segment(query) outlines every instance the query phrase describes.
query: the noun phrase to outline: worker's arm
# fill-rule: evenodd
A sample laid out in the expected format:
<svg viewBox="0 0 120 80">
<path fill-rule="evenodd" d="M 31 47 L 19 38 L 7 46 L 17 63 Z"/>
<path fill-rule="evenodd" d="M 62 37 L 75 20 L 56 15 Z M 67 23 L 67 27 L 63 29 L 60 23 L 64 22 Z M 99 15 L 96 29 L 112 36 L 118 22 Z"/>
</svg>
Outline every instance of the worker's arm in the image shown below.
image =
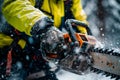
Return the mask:
<svg viewBox="0 0 120 80">
<path fill-rule="evenodd" d="M 87 17 L 82 7 L 82 5 L 81 0 L 73 0 L 73 4 L 71 8 L 71 10 L 75 19 L 78 20 L 85 22 L 87 24 L 88 24 L 87 19 L 86 21 Z M 86 29 L 84 27 L 80 26 L 78 26 L 77 29 L 82 33 L 87 33 Z"/>
<path fill-rule="evenodd" d="M 8 23 L 12 25 L 13 27 L 22 32 L 24 32 L 28 35 L 32 35 L 30 33 L 31 29 L 35 23 L 41 19 L 42 18 L 46 16 L 40 11 L 41 10 L 35 8 L 34 6 L 35 2 L 34 0 L 4 0 L 4 1 L 2 9 L 3 14 L 5 17 Z"/>
</svg>

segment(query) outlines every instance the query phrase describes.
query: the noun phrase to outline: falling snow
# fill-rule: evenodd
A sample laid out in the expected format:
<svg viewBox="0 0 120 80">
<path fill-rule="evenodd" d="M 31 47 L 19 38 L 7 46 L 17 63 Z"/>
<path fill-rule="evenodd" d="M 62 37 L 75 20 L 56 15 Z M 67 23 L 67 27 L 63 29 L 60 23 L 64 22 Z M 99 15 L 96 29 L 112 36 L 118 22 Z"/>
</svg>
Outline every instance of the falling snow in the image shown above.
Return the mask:
<svg viewBox="0 0 120 80">
<path fill-rule="evenodd" d="M 119 52 L 120 46 L 120 35 L 119 37 L 120 33 L 120 4 L 119 0 L 103 0 L 103 6 L 106 10 L 108 12 L 104 13 L 106 14 L 105 19 L 105 28 L 103 28 L 98 28 L 100 27 L 98 23 L 96 22 L 100 22 L 99 21 L 96 14 L 97 14 L 97 4 L 96 4 L 98 0 L 83 0 L 83 7 L 85 11 L 88 16 L 88 20 L 90 27 L 92 30 L 93 35 L 98 39 L 100 40 L 98 41 L 102 41 L 98 43 L 101 45 L 101 46 L 113 48 L 115 47 L 116 51 Z M 114 79 L 110 79 L 110 77 L 105 77 L 104 75 L 100 74 L 98 74 L 91 72 L 87 74 L 83 75 L 77 75 L 69 72 L 67 71 L 61 70 L 56 74 L 59 79 L 60 80 L 116 80 Z M 3 18 L 2 14 L 0 10 L 0 27 L 5 21 L 4 16 Z M 22 68 L 22 64 L 19 60 L 16 64 L 19 69 Z M 26 55 L 26 60 L 29 60 L 30 59 L 28 55 Z M 104 33 L 100 34 L 101 31 L 104 31 L 104 29 L 106 30 L 105 31 Z M 0 0 L 0 5 L 1 7 L 2 0 Z M 4 75 L 0 75 L 3 79 L 4 77 Z M 76 49 L 76 52 L 80 51 L 78 50 L 80 49 Z M 16 16 L 19 18 L 20 18 L 20 15 Z M 20 80 L 18 79 L 11 79 L 14 80 Z M 63 46 L 63 48 L 66 48 L 66 46 Z M 2 64 L 1 62 L 0 66 Z M 32 39 L 31 42 L 32 44 Z M 30 25 L 32 25 L 31 23 Z M 108 43 L 109 41 L 109 45 Z M 119 61 L 120 63 L 120 60 Z"/>
</svg>

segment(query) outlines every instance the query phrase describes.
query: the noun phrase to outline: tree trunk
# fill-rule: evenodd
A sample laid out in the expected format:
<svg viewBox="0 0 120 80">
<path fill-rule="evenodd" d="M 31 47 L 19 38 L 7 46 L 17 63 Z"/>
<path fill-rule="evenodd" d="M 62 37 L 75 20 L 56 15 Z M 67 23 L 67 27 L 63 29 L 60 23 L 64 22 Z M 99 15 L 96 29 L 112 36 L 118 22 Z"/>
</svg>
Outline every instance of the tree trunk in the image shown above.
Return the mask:
<svg viewBox="0 0 120 80">
<path fill-rule="evenodd" d="M 102 3 L 103 3 L 103 0 L 97 0 L 97 11 L 98 23 L 97 22 L 100 32 L 100 37 L 103 38 L 104 38 L 106 30 L 105 29 L 105 10 Z"/>
</svg>

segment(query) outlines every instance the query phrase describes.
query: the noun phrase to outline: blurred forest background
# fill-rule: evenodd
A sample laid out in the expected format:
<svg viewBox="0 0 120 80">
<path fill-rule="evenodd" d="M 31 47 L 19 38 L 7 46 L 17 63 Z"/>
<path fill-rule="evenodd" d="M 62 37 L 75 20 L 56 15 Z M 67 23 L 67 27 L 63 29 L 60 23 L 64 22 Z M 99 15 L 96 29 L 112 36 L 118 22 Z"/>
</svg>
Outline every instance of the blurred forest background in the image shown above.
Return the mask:
<svg viewBox="0 0 120 80">
<path fill-rule="evenodd" d="M 85 11 L 88 16 L 88 21 L 90 25 L 93 35 L 105 45 L 105 47 L 120 48 L 120 0 L 82 0 L 83 6 L 83 7 Z"/>
<path fill-rule="evenodd" d="M 93 35 L 105 45 L 105 47 L 120 48 L 120 35 L 119 37 L 120 33 L 120 0 L 82 0 L 83 7 L 88 17 L 88 21 L 93 34 Z M 5 21 L 5 20 L 2 15 L 1 11 L 1 7 L 3 0 L 0 0 L 0 26 L 2 26 L 2 25 Z"/>
</svg>

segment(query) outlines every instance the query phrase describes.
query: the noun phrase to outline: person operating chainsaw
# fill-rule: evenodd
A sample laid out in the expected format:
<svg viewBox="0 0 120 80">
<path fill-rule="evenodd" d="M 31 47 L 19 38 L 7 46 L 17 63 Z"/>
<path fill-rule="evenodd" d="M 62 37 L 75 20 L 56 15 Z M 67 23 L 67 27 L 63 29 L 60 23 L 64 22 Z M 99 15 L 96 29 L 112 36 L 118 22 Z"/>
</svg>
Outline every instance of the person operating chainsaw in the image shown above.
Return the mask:
<svg viewBox="0 0 120 80">
<path fill-rule="evenodd" d="M 0 48 L 3 49 L 5 48 L 6 50 L 5 52 L 7 56 L 6 59 L 6 65 L 2 65 L 6 67 L 5 73 L 8 77 L 6 78 L 9 80 L 13 80 L 15 76 L 16 77 L 21 78 L 23 80 L 27 78 L 29 79 L 36 78 L 32 80 L 42 79 L 40 80 L 58 80 L 56 76 L 55 77 L 55 72 L 51 71 L 50 70 L 49 62 L 45 59 L 46 55 L 50 57 L 55 58 L 59 56 L 55 54 L 62 52 L 61 53 L 63 57 L 62 50 L 63 52 L 62 47 L 64 44 L 63 32 L 62 31 L 65 26 L 65 21 L 68 19 L 75 19 L 83 22 L 87 24 L 86 17 L 86 15 L 82 8 L 81 1 L 82 0 L 4 0 L 4 2 L 2 8 L 2 12 L 7 22 L 8 23 L 1 27 L 0 38 L 1 38 L 0 43 Z M 81 26 L 74 27 L 75 31 L 82 33 L 87 34 L 87 32 L 86 28 Z M 13 74 L 17 72 L 17 71 L 21 74 L 17 76 L 11 75 Z M 42 50 L 41 47 L 40 43 L 44 44 L 44 48 Z M 43 72 L 43 76 L 39 75 L 39 72 Z M 22 66 L 18 65 L 16 64 L 22 64 Z M 11 57 L 10 55 L 11 52 Z M 9 62 L 11 61 L 12 63 Z M 14 69 L 17 68 L 16 70 Z"/>
</svg>

